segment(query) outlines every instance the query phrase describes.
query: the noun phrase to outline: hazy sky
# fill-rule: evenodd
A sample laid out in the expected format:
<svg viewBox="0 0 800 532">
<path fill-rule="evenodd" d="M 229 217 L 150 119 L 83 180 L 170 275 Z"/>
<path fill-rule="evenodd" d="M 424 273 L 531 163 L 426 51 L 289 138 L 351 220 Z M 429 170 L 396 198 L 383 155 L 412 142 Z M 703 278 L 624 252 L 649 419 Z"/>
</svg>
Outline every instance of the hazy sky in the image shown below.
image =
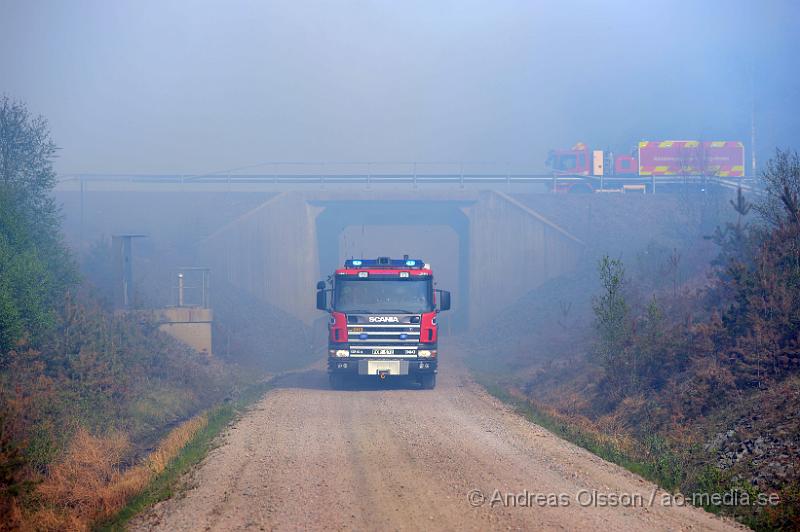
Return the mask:
<svg viewBox="0 0 800 532">
<path fill-rule="evenodd" d="M 539 171 L 549 148 L 566 147 L 580 139 L 595 147 L 629 151 L 639 139 L 740 139 L 749 142 L 752 79 L 755 87 L 759 155 L 769 155 L 777 145 L 800 149 L 799 1 L 758 0 L 556 1 L 453 0 L 313 1 L 72 1 L 0 0 L 0 90 L 47 117 L 61 152 L 58 169 L 63 172 L 143 172 L 198 173 L 274 160 L 341 161 L 481 160 L 522 162 Z"/>
</svg>

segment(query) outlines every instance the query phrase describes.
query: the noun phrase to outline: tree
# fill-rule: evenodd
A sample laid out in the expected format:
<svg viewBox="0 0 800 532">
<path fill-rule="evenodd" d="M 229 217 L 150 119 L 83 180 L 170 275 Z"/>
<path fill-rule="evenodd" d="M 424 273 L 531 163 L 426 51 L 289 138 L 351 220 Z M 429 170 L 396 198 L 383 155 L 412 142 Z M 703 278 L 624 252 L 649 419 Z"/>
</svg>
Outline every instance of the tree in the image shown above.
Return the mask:
<svg viewBox="0 0 800 532">
<path fill-rule="evenodd" d="M 601 294 L 595 297 L 592 305 L 595 316 L 595 327 L 598 337 L 594 347 L 594 354 L 606 371 L 607 376 L 616 392 L 622 392 L 628 375 L 628 357 L 626 352 L 631 333 L 629 316 L 630 310 L 624 295 L 625 279 L 625 272 L 621 260 L 603 256 L 598 265 L 600 279 L 603 290 Z"/>
<path fill-rule="evenodd" d="M 719 256 L 711 262 L 715 266 L 729 269 L 734 266 L 740 266 L 744 264 L 751 264 L 758 241 L 758 231 L 754 230 L 749 224 L 744 221 L 753 206 L 744 196 L 740 186 L 737 190 L 737 199 L 728 201 L 736 213 L 736 223 L 727 222 L 724 227 L 717 226 L 712 235 L 705 237 L 720 247 Z M 723 276 L 727 274 L 723 270 Z"/>
<path fill-rule="evenodd" d="M 29 206 L 34 207 L 38 214 L 47 213 L 51 215 L 55 213 L 54 203 L 49 194 L 56 183 L 56 176 L 51 164 L 57 149 L 51 138 L 46 120 L 42 117 L 31 117 L 25 105 L 20 102 L 11 101 L 6 95 L 0 98 L 0 181 L 5 195 L 10 195 Z"/>
<path fill-rule="evenodd" d="M 768 376 L 780 376 L 800 363 L 796 355 L 800 344 L 800 205 L 798 201 L 800 190 L 800 157 L 794 152 L 777 150 L 776 157 L 768 161 L 761 175 L 765 191 L 764 198 L 754 206 L 764 223 L 758 224 L 741 224 L 750 207 L 741 194 L 731 203 L 739 216 L 736 224 L 728 224 L 725 231 L 718 230 L 714 238 L 721 248 L 716 264 L 720 266 L 719 283 L 713 294 L 723 307 L 722 319 L 730 339 L 734 375 L 740 385 L 761 387 Z"/>
<path fill-rule="evenodd" d="M 73 262 L 62 241 L 59 224 L 59 212 L 51 193 L 56 183 L 56 175 L 52 165 L 57 149 L 51 138 L 46 120 L 41 117 L 32 117 L 23 103 L 12 101 L 4 95 L 0 99 L 0 355 L 22 340 L 34 342 L 54 323 L 54 309 L 65 291 L 78 279 Z"/>
<path fill-rule="evenodd" d="M 800 210 L 798 200 L 800 193 L 800 155 L 795 151 L 777 149 L 774 158 L 769 160 L 760 175 L 765 191 L 765 199 L 755 205 L 756 210 L 771 227 L 775 228 L 790 224 L 800 225 Z"/>
</svg>

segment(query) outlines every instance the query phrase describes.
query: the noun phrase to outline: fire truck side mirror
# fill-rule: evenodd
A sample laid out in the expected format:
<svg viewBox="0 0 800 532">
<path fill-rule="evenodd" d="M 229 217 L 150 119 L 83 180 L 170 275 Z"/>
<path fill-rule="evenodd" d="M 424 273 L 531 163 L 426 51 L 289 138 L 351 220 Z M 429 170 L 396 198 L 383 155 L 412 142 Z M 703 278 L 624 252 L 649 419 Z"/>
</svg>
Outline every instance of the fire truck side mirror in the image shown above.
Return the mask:
<svg viewBox="0 0 800 532">
<path fill-rule="evenodd" d="M 440 294 L 439 309 L 441 311 L 445 311 L 450 310 L 451 306 L 451 296 L 449 291 L 441 290 L 439 296 Z"/>
<path fill-rule="evenodd" d="M 327 291 L 324 289 L 325 287 L 323 282 L 319 282 L 317 286 L 318 289 L 316 295 L 316 308 L 320 310 L 328 310 L 327 299 Z M 320 284 L 322 286 L 320 289 Z"/>
</svg>

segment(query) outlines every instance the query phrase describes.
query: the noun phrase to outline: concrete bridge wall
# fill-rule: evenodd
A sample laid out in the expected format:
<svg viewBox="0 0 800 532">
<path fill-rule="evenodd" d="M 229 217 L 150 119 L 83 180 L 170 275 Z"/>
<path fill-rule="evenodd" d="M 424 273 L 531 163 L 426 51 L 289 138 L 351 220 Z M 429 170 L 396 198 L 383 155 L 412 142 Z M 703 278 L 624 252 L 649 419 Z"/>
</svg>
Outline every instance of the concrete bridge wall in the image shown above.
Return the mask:
<svg viewBox="0 0 800 532">
<path fill-rule="evenodd" d="M 307 322 L 311 320 L 314 282 L 319 278 L 318 251 L 315 219 L 323 209 L 312 205 L 299 192 L 287 192 L 271 199 L 210 235 L 202 250 L 206 263 L 210 264 L 214 276 L 221 276 L 231 283 Z"/>
<path fill-rule="evenodd" d="M 537 286 L 574 268 L 580 258 L 583 245 L 581 241 L 545 218 L 507 195 L 495 192 L 480 193 L 480 199 L 471 206 L 464 209 L 470 224 L 469 244 L 470 276 L 470 316 L 494 316 L 506 306 Z"/>
</svg>

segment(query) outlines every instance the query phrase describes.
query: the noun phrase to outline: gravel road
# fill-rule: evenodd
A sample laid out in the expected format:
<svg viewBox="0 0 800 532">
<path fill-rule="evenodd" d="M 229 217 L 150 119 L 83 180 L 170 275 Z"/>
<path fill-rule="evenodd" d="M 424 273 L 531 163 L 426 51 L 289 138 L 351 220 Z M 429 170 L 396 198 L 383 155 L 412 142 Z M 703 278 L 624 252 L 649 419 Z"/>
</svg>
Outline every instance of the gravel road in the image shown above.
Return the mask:
<svg viewBox="0 0 800 532">
<path fill-rule="evenodd" d="M 131 523 L 132 530 L 297 530 L 301 529 L 362 530 L 671 530 L 732 530 L 741 528 L 696 508 L 665 505 L 667 495 L 639 477 L 561 439 L 518 416 L 471 381 L 457 362 L 445 361 L 440 366 L 439 386 L 431 391 L 382 387 L 349 391 L 329 391 L 323 370 L 312 370 L 287 376 L 221 437 L 221 444 L 187 477 L 181 494 L 154 507 Z M 625 506 L 607 503 L 615 495 Z"/>
</svg>

